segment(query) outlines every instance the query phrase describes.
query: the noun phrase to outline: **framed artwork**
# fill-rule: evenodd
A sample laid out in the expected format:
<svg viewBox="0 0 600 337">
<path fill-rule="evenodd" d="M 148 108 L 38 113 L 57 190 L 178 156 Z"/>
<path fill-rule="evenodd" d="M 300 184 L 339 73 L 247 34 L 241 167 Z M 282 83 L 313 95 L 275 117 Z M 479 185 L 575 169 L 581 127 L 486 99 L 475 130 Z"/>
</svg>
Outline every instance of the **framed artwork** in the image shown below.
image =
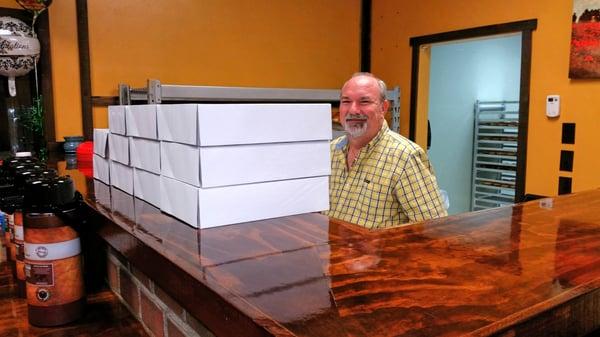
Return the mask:
<svg viewBox="0 0 600 337">
<path fill-rule="evenodd" d="M 574 0 L 574 5 L 572 19 L 572 31 L 570 55 L 569 78 L 575 79 L 592 78 L 600 78 L 600 0 Z"/>
</svg>

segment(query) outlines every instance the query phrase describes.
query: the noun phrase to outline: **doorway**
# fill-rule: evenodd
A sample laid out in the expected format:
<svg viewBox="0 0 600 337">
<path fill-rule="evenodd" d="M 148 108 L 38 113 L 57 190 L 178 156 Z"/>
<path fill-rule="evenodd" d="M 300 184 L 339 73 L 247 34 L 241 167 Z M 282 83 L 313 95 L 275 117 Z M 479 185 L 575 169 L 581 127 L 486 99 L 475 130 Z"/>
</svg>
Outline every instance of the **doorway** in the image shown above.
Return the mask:
<svg viewBox="0 0 600 337">
<path fill-rule="evenodd" d="M 424 47 L 429 49 L 429 95 L 427 115 L 430 127 L 430 136 L 428 156 L 436 172 L 439 187 L 446 192 L 449 198 L 448 214 L 454 214 L 512 203 L 514 199 L 514 177 L 515 161 L 508 157 L 514 153 L 505 151 L 502 162 L 498 162 L 496 152 L 512 144 L 511 150 L 517 147 L 512 142 L 517 130 L 508 134 L 496 132 L 500 130 L 510 131 L 508 127 L 484 126 L 480 129 L 474 128 L 475 120 L 489 119 L 493 117 L 498 120 L 495 124 L 503 124 L 499 120 L 506 116 L 501 109 L 497 115 L 492 108 L 505 106 L 504 111 L 515 110 L 516 104 L 507 102 L 518 101 L 519 91 L 521 48 L 521 33 L 432 44 Z M 476 144 L 487 151 L 478 150 L 475 156 Z M 474 192 L 472 184 L 476 184 L 478 192 Z M 490 140 L 483 139 L 479 134 L 486 135 Z M 505 142 L 501 143 L 500 137 L 506 138 Z M 475 130 L 481 131 L 475 137 Z M 478 176 L 474 182 L 473 175 Z M 496 186 L 488 185 L 495 182 Z M 475 106 L 482 105 L 482 109 Z"/>
<path fill-rule="evenodd" d="M 515 136 L 517 145 L 515 169 L 514 196 L 514 202 L 522 201 L 524 196 L 527 134 L 529 103 L 529 87 L 531 56 L 531 45 L 532 31 L 537 27 L 537 20 L 526 20 L 517 22 L 481 27 L 411 38 L 410 42 L 412 47 L 411 96 L 410 103 L 410 138 L 423 146 L 437 138 L 438 142 L 445 137 L 456 137 L 451 135 L 444 135 L 442 131 L 452 131 L 448 124 L 431 125 L 431 134 L 429 131 L 428 114 L 430 110 L 429 103 L 429 89 L 440 84 L 429 83 L 431 60 L 431 47 L 444 46 L 451 50 L 452 43 L 469 39 L 478 39 L 482 41 L 493 37 L 498 38 L 503 37 L 520 46 L 517 62 L 520 66 L 516 91 L 516 98 L 520 102 L 517 109 L 519 119 L 518 132 Z M 454 155 L 450 153 L 454 160 L 463 161 L 462 165 L 469 167 L 468 172 L 470 176 L 472 161 L 472 149 L 454 148 Z M 454 203 L 460 207 L 449 210 L 452 213 L 465 211 L 465 205 L 469 203 L 470 193 L 463 193 L 460 202 Z M 452 174 L 446 175 L 448 179 L 442 178 L 444 174 L 439 173 L 444 168 L 436 167 L 434 162 L 437 175 L 443 180 L 452 182 Z M 471 190 L 471 179 L 465 179 L 463 190 Z M 455 158 L 459 152 L 467 155 L 471 154 L 469 158 Z M 444 112 L 440 112 L 431 116 L 438 120 Z M 473 114 L 474 100 L 468 113 Z M 470 144 L 473 144 L 472 130 L 470 132 Z M 451 207 L 453 197 L 449 196 Z M 451 79 L 446 85 L 451 85 Z"/>
</svg>

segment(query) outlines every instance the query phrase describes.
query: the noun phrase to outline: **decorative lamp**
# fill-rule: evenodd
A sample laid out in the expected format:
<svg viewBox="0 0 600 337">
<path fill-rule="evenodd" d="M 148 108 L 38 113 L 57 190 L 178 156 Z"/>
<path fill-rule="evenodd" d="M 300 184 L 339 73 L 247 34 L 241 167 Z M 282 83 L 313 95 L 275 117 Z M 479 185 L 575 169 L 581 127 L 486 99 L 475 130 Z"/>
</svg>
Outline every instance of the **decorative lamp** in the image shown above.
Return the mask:
<svg viewBox="0 0 600 337">
<path fill-rule="evenodd" d="M 39 58 L 40 50 L 40 44 L 31 27 L 22 21 L 11 17 L 4 16 L 0 18 L 0 74 L 8 77 L 9 96 L 16 96 L 16 90 L 15 77 L 25 75 L 34 68 Z"/>
</svg>

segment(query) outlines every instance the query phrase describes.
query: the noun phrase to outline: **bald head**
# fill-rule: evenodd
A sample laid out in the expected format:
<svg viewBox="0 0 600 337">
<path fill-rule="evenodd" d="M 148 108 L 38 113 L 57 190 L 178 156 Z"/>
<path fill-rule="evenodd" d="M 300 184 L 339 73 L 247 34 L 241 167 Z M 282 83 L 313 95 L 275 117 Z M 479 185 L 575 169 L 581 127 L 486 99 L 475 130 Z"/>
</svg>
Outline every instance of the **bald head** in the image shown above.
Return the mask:
<svg viewBox="0 0 600 337">
<path fill-rule="evenodd" d="M 384 81 L 378 78 L 374 75 L 372 73 L 366 72 L 358 72 L 353 74 L 349 80 L 345 82 L 344 86 L 342 88 L 346 86 L 349 82 L 354 80 L 363 79 L 367 81 L 373 81 L 377 85 L 380 96 L 381 101 L 384 101 L 386 98 L 387 87 Z"/>
</svg>

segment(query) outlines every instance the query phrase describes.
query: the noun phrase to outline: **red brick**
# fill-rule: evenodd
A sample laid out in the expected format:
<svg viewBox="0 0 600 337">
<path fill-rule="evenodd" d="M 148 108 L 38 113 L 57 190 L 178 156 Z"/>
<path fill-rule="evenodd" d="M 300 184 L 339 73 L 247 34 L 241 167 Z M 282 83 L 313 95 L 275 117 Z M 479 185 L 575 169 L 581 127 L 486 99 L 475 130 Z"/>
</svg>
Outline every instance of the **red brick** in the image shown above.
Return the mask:
<svg viewBox="0 0 600 337">
<path fill-rule="evenodd" d="M 141 314 L 143 322 L 153 334 L 156 337 L 164 337 L 164 319 L 162 310 L 143 292 L 141 292 Z"/>
<path fill-rule="evenodd" d="M 129 306 L 133 313 L 135 317 L 139 317 L 139 307 L 140 309 L 139 300 L 139 290 L 137 286 L 133 281 L 128 273 L 121 269 L 120 270 L 119 276 L 120 284 L 120 292 L 121 296 L 124 300 Z"/>
<path fill-rule="evenodd" d="M 183 317 L 184 309 L 171 297 L 162 290 L 162 289 L 155 285 L 155 293 L 156 295 L 174 314 L 183 319 Z"/>
</svg>

